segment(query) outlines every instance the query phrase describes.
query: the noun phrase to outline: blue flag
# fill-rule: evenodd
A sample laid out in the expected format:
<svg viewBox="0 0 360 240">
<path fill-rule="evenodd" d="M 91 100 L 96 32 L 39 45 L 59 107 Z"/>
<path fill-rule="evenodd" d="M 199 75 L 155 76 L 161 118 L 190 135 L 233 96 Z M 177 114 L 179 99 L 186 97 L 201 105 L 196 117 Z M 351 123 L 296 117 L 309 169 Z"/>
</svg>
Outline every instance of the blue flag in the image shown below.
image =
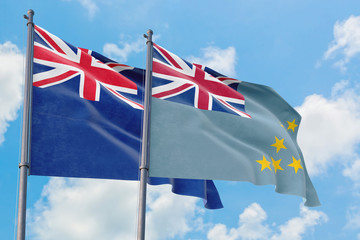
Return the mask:
<svg viewBox="0 0 360 240">
<path fill-rule="evenodd" d="M 34 48 L 34 64 L 32 114 L 31 163 L 30 172 L 33 175 L 131 180 L 139 180 L 139 164 L 141 144 L 141 131 L 143 111 L 143 97 L 144 71 L 116 63 L 90 50 L 74 47 L 54 35 L 35 25 Z M 212 209 L 221 208 L 222 204 L 214 183 L 210 180 L 161 178 L 153 177 L 149 179 L 149 184 L 172 184 L 172 191 L 178 194 L 201 197 L 205 200 L 205 207 Z M 117 69 L 123 70 L 123 74 L 118 74 Z"/>
<path fill-rule="evenodd" d="M 320 204 L 317 194 L 307 172 L 304 160 L 296 139 L 301 117 L 291 106 L 272 89 L 266 86 L 240 81 L 224 76 L 209 68 L 196 64 L 191 64 L 172 53 L 155 44 L 154 51 L 153 74 L 154 78 L 152 110 L 151 121 L 151 136 L 150 176 L 161 177 L 189 178 L 246 181 L 259 185 L 274 184 L 277 192 L 301 196 L 306 199 L 305 206 L 316 206 Z"/>
</svg>

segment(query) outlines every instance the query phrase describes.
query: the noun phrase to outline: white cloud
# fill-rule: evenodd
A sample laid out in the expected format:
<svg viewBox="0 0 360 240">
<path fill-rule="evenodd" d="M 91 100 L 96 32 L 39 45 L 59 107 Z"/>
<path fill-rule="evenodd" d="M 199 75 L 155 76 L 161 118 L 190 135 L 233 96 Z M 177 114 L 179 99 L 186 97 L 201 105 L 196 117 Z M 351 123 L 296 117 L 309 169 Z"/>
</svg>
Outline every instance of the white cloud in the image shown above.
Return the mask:
<svg viewBox="0 0 360 240">
<path fill-rule="evenodd" d="M 268 226 L 267 225 L 263 225 L 263 222 L 267 219 L 267 215 L 265 211 L 263 210 L 259 204 L 254 203 L 247 208 L 246 208 L 242 214 L 240 214 L 239 219 L 239 223 L 240 227 L 237 229 L 239 230 L 238 235 L 241 239 L 259 239 L 266 238 L 270 232 L 270 230 Z"/>
<path fill-rule="evenodd" d="M 344 164 L 344 166 L 353 165 L 359 157 L 356 151 L 360 143 L 360 86 L 349 87 L 350 82 L 346 81 L 342 81 L 334 85 L 331 96 L 327 98 L 321 95 L 315 94 L 308 96 L 302 105 L 296 108 L 302 116 L 302 120 L 298 135 L 299 144 L 303 152 L 309 173 L 312 175 L 317 175 L 326 171 L 327 168 L 335 163 Z M 344 172 L 345 175 L 356 174 L 349 170 Z"/>
<path fill-rule="evenodd" d="M 138 38 L 136 41 L 128 43 L 128 42 L 121 41 L 120 44 L 122 45 L 121 49 L 117 44 L 111 43 L 106 43 L 103 48 L 103 51 L 106 56 L 113 59 L 119 61 L 117 62 L 123 63 L 127 61 L 128 57 L 131 53 L 138 53 L 144 51 L 146 48 L 145 39 L 143 38 Z"/>
<path fill-rule="evenodd" d="M 44 188 L 41 199 L 36 203 L 35 208 L 30 211 L 29 218 L 31 221 L 29 224 L 32 239 L 50 239 L 48 240 L 66 239 L 70 240 L 75 239 L 134 239 L 136 235 L 136 214 L 136 194 L 137 190 L 136 183 L 130 183 L 122 181 L 117 181 L 74 179 L 67 180 L 63 178 L 52 178 Z"/>
<path fill-rule="evenodd" d="M 320 224 L 328 220 L 326 214 L 320 211 L 312 210 L 300 205 L 300 216 L 290 219 L 284 224 L 279 226 L 278 229 L 270 229 L 269 225 L 264 223 L 268 216 L 258 203 L 254 203 L 247 207 L 239 217 L 239 224 L 238 228 L 231 228 L 229 231 L 226 226 L 222 224 L 216 224 L 208 233 L 208 240 L 263 240 L 267 239 L 276 240 L 286 240 L 290 239 L 295 240 L 301 240 L 303 235 L 304 235 L 316 225 Z M 274 223 L 273 226 L 277 226 Z"/>
<path fill-rule="evenodd" d="M 242 214 L 241 213 L 239 217 L 239 221 L 238 236 L 242 239 L 259 239 L 266 238 L 266 236 L 270 233 L 270 229 L 267 225 L 263 225 L 263 222 L 267 219 L 267 215 L 265 211 L 263 210 L 259 204 L 255 203 L 254 203 L 247 208 L 246 208 Z"/>
<path fill-rule="evenodd" d="M 196 207 L 196 202 L 198 199 L 191 197 L 174 197 L 174 194 L 170 190 L 170 185 L 162 187 L 156 186 L 149 186 L 147 221 L 147 229 L 152 229 L 147 234 L 147 239 L 165 239 L 184 236 L 187 233 L 194 228 L 201 227 L 201 214 Z M 191 220 L 192 226 L 188 225 Z"/>
<path fill-rule="evenodd" d="M 231 228 L 228 232 L 225 225 L 221 224 L 216 224 L 214 228 L 211 229 L 208 233 L 208 240 L 230 240 L 243 239 L 250 240 L 263 239 L 267 239 L 271 231 L 268 226 L 263 223 L 267 218 L 266 212 L 262 209 L 260 205 L 256 203 L 254 203 L 247 207 L 244 211 L 239 217 L 239 228 Z"/>
<path fill-rule="evenodd" d="M 111 240 L 120 239 L 126 240 L 135 239 L 136 235 L 138 196 L 138 182 L 104 180 L 52 178 L 43 190 L 41 199 L 28 212 L 28 238 L 39 240 L 56 240 L 60 239 L 77 240 L 107 239 Z M 175 239 L 181 239 L 191 231 L 202 231 L 205 225 L 202 218 L 204 210 L 196 206 L 197 198 L 178 196 L 170 192 L 170 186 L 165 186 L 150 186 L 148 190 L 147 220 L 146 235 L 148 240 Z M 285 239 L 300 239 L 317 225 L 327 221 L 327 216 L 323 213 L 300 206 L 300 216 L 291 219 L 284 224 L 277 227 L 275 223 L 271 225 L 273 229 L 266 223 L 267 215 L 259 204 L 253 203 L 244 210 L 239 216 L 239 227 L 229 229 L 223 224 L 217 224 L 208 231 L 207 238 L 211 240 L 257 240 L 270 239 L 274 240 Z"/>
<path fill-rule="evenodd" d="M 346 70 L 346 65 L 352 58 L 360 53 L 360 16 L 350 16 L 349 18 L 343 21 L 337 21 L 334 26 L 334 39 L 327 50 L 324 55 L 325 60 L 336 57 L 336 56 L 341 55 L 341 57 L 334 65 L 344 71 Z"/>
<path fill-rule="evenodd" d="M 349 208 L 346 215 L 347 221 L 347 222 L 345 226 L 346 229 L 360 229 L 360 207 L 358 206 L 353 206 Z"/>
<path fill-rule="evenodd" d="M 217 47 L 212 46 L 202 49 L 203 55 L 204 56 L 198 57 L 191 56 L 187 58 L 189 62 L 205 65 L 220 73 L 221 73 L 230 77 L 235 77 L 236 75 L 235 67 L 236 61 L 236 50 L 235 48 L 231 46 L 225 49 L 221 49 Z"/>
<path fill-rule="evenodd" d="M 283 225 L 279 226 L 280 233 L 272 236 L 271 240 L 289 240 L 287 239 L 296 240 L 301 240 L 303 235 L 308 231 L 313 229 L 314 226 L 328 221 L 328 218 L 326 214 L 320 211 L 312 210 L 308 208 L 301 205 L 300 208 L 300 217 L 296 217 L 288 221 Z"/>
<path fill-rule="evenodd" d="M 86 9 L 88 14 L 88 17 L 91 19 L 93 19 L 95 15 L 98 10 L 98 7 L 94 0 L 75 0 L 80 3 L 80 5 Z M 64 1 L 68 1 L 69 2 L 73 0 L 62 0 Z"/>
<path fill-rule="evenodd" d="M 9 125 L 9 122 L 15 120 L 17 117 L 17 112 L 20 107 L 22 99 L 23 72 L 24 60 L 23 56 L 20 51 L 16 45 L 10 42 L 6 42 L 0 45 L 0 111 L 0 145 L 4 140 L 4 135 Z"/>
<path fill-rule="evenodd" d="M 92 19 L 95 15 L 95 14 L 98 10 L 98 8 L 95 2 L 91 0 L 78 0 L 81 5 L 86 9 L 87 9 L 89 16 Z"/>
<path fill-rule="evenodd" d="M 207 236 L 208 240 L 235 240 L 237 237 L 237 233 L 236 229 L 231 229 L 228 234 L 228 231 L 226 225 L 222 224 L 217 224 L 208 232 Z"/>
<path fill-rule="evenodd" d="M 99 180 L 89 179 L 74 179 L 52 178 L 43 190 L 41 198 L 29 212 L 29 235 L 29 239 L 48 240 L 66 239 L 71 240 L 91 240 L 106 239 L 111 240 L 120 239 L 124 240 L 136 238 L 138 200 L 138 182 L 132 181 Z M 158 240 L 181 236 L 194 228 L 200 222 L 195 218 L 197 198 L 179 196 L 171 193 L 170 186 L 155 186 L 148 189 L 148 206 L 146 235 L 148 240 Z"/>
<path fill-rule="evenodd" d="M 355 159 L 348 167 L 344 169 L 343 174 L 345 176 L 349 178 L 355 182 L 355 186 L 358 187 L 360 186 L 360 157 L 358 156 L 356 157 L 359 157 Z"/>
</svg>

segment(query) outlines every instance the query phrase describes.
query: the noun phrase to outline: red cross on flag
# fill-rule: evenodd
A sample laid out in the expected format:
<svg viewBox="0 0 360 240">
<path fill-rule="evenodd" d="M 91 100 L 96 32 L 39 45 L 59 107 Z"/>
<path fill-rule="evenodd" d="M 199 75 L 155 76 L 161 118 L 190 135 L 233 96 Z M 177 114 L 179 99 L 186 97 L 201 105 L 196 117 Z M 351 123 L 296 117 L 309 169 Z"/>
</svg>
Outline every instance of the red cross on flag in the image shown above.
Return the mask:
<svg viewBox="0 0 360 240">
<path fill-rule="evenodd" d="M 244 96 L 227 85 L 225 80 L 230 80 L 230 78 L 226 78 L 218 79 L 203 70 L 206 67 L 196 64 L 191 64 L 172 53 L 159 46 L 154 43 L 153 76 L 167 81 L 163 84 L 154 86 L 152 91 L 153 97 L 164 99 L 170 99 L 192 90 L 195 93 L 191 96 L 183 95 L 181 102 L 204 110 L 223 111 L 242 116 L 242 117 L 251 118 L 251 116 L 245 112 L 245 101 Z"/>
<path fill-rule="evenodd" d="M 142 109 L 141 105 L 123 96 L 120 92 L 133 94 L 137 94 L 137 87 L 135 83 L 114 70 L 109 66 L 97 60 L 91 56 L 91 50 L 77 48 L 67 43 L 54 35 L 35 25 L 35 30 L 37 34 L 41 39 L 37 39 L 34 44 L 34 62 L 46 66 L 48 70 L 34 75 L 33 86 L 44 88 L 63 83 L 77 76 L 80 76 L 79 91 L 79 97 L 93 101 L 100 101 L 100 90 L 102 86 L 116 96 L 135 108 Z"/>
</svg>

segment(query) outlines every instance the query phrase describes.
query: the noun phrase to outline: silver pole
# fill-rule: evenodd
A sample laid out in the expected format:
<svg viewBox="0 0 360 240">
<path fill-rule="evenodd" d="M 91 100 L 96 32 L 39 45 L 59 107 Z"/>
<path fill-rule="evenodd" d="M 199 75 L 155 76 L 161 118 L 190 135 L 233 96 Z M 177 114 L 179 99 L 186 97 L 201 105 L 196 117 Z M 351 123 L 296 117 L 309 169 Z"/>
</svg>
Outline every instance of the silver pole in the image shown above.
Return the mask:
<svg viewBox="0 0 360 240">
<path fill-rule="evenodd" d="M 30 166 L 29 164 L 30 146 L 29 141 L 30 143 L 31 113 L 32 86 L 33 64 L 33 43 L 34 25 L 33 21 L 34 11 L 30 9 L 28 12 L 28 16 L 23 16 L 28 20 L 27 25 L 28 29 L 27 38 L 26 63 L 25 68 L 25 80 L 24 95 L 23 118 L 22 136 L 21 157 L 21 161 L 19 165 L 20 171 L 19 191 L 18 212 L 17 239 L 18 240 L 25 240 L 26 213 L 27 182 L 28 171 Z"/>
<path fill-rule="evenodd" d="M 147 53 L 146 68 L 145 85 L 144 108 L 143 126 L 142 139 L 142 149 L 140 171 L 140 185 L 139 202 L 138 225 L 137 240 L 145 240 L 145 229 L 146 207 L 146 201 L 147 185 L 149 165 L 149 148 L 150 116 L 151 95 L 152 81 L 152 58 L 153 44 L 152 39 L 153 31 L 148 29 L 147 34 L 149 35 L 144 35 L 145 38 L 147 38 Z"/>
</svg>

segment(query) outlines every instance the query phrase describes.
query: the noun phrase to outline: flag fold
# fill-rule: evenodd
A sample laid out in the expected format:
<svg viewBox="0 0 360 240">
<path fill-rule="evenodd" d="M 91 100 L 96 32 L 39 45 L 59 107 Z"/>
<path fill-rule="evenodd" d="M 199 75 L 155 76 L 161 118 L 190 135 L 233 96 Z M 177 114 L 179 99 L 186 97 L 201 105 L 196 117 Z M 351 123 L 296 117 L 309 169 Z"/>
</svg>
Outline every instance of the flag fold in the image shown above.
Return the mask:
<svg viewBox="0 0 360 240">
<path fill-rule="evenodd" d="M 152 106 L 151 125 L 151 139 L 150 176 L 163 177 L 208 179 L 219 180 L 246 181 L 259 185 L 274 184 L 276 192 L 301 196 L 306 199 L 305 206 L 316 206 L 320 204 L 316 192 L 307 172 L 303 156 L 296 139 L 301 117 L 289 104 L 270 87 L 236 80 L 225 76 L 207 67 L 197 64 L 192 64 L 159 46 L 154 44 L 154 86 Z"/>
<path fill-rule="evenodd" d="M 141 142 L 141 131 L 143 111 L 143 98 L 144 70 L 131 67 L 117 63 L 91 50 L 75 47 L 43 29 L 35 25 L 34 46 L 34 62 L 32 118 L 31 164 L 30 171 L 31 175 L 131 180 L 139 180 L 139 165 Z M 153 185 L 164 184 L 171 184 L 173 192 L 179 194 L 200 197 L 204 199 L 206 207 L 212 209 L 221 208 L 222 204 L 214 183 L 210 180 L 162 178 L 151 177 L 148 182 Z M 119 71 L 127 72 L 120 75 Z"/>
</svg>

